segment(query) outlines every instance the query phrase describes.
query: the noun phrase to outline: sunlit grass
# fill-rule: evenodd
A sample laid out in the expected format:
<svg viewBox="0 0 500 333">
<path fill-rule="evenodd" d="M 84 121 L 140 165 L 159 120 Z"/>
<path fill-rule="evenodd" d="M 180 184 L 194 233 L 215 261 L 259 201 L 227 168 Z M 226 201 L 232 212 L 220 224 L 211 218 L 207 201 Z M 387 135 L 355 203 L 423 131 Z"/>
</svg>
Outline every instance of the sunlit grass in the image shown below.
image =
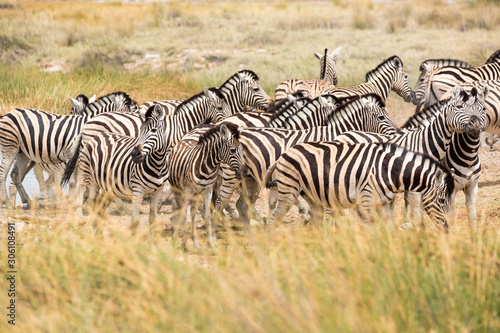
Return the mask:
<svg viewBox="0 0 500 333">
<path fill-rule="evenodd" d="M 457 196 L 457 222 L 447 236 L 428 223 L 426 229 L 390 230 L 382 220 L 370 227 L 346 217 L 316 231 L 297 223 L 282 227 L 282 233 L 271 233 L 255 227 L 252 237 L 232 230 L 220 232 L 219 254 L 214 256 L 202 241 L 202 250 L 182 253 L 162 231 L 171 224 L 168 212 L 159 216 L 154 237 L 144 232 L 147 215 L 142 215 L 139 235 L 133 237 L 127 227 L 128 217 L 106 216 L 103 236 L 95 236 L 90 225 L 81 225 L 69 202 L 56 209 L 42 206 L 28 212 L 0 209 L 0 222 L 9 218 L 18 223 L 17 244 L 18 278 L 18 327 L 26 332 L 109 331 L 299 332 L 372 332 L 469 331 L 492 332 L 500 330 L 499 296 L 500 285 L 498 175 L 494 162 L 484 160 L 478 199 L 478 234 L 470 234 L 463 194 Z M 413 87 L 421 61 L 432 58 L 458 58 L 479 66 L 498 48 L 499 6 L 493 1 L 457 2 L 451 5 L 444 1 L 402 2 L 340 1 L 292 2 L 151 3 L 141 4 L 77 2 L 12 1 L 12 7 L 0 9 L 0 115 L 16 107 L 30 107 L 65 114 L 71 109 L 67 97 L 125 91 L 139 103 L 152 100 L 184 98 L 221 83 L 241 68 L 253 70 L 260 78 L 260 83 L 271 96 L 281 80 L 319 77 L 319 64 L 313 53 L 344 46 L 338 64 L 340 87 L 364 82 L 366 73 L 394 54 L 401 58 Z M 413 106 L 391 93 L 387 110 L 400 125 L 413 113 Z M 53 60 L 63 63 L 63 71 L 54 72 L 41 71 Z M 7 280 L 1 279 L 1 304 L 6 304 Z M 145 61 L 147 54 L 159 55 L 157 68 Z M 0 323 L 0 332 L 9 329 L 4 316 Z M 0 257 L 6 259 L 6 246 L 1 246 Z M 143 60 L 144 66 L 133 66 Z"/>
</svg>

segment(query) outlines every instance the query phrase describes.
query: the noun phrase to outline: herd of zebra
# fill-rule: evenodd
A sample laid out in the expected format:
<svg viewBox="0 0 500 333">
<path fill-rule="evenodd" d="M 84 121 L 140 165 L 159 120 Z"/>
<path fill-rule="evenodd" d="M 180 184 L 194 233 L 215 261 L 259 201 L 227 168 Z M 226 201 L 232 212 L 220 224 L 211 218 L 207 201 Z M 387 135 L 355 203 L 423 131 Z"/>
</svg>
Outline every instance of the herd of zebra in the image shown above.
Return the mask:
<svg viewBox="0 0 500 333">
<path fill-rule="evenodd" d="M 288 80 L 277 85 L 274 101 L 260 86 L 258 76 L 251 70 L 239 70 L 218 87 L 208 88 L 186 100 L 170 100 L 147 102 L 139 105 L 125 92 L 115 92 L 96 99 L 80 95 L 76 99 L 70 98 L 73 106 L 68 116 L 32 109 L 14 109 L 0 117 L 0 198 L 2 205 L 10 206 L 17 190 L 26 209 L 30 208 L 30 199 L 22 183 L 28 171 L 34 168 L 41 186 L 44 182 L 58 194 L 67 184 L 80 212 L 84 203 L 89 202 L 91 221 L 96 221 L 112 200 L 132 200 L 132 232 L 137 229 L 142 200 L 149 200 L 149 222 L 153 224 L 159 206 L 173 195 L 171 220 L 174 227 L 174 240 L 191 217 L 193 243 L 198 246 L 194 216 L 198 208 L 206 220 L 208 244 L 215 248 L 212 232 L 212 210 L 223 211 L 245 222 L 259 217 L 253 206 L 266 186 L 271 189 L 269 203 L 272 211 L 266 221 L 268 225 L 279 224 L 294 203 L 309 213 L 312 226 L 322 222 L 325 208 L 336 209 L 355 208 L 363 219 L 372 221 L 375 211 L 392 222 L 392 207 L 396 194 L 405 192 L 408 212 L 419 214 L 421 208 L 442 227 L 449 227 L 456 191 L 465 191 L 469 222 L 472 229 L 476 228 L 475 206 L 481 165 L 478 157 L 481 131 L 500 135 L 500 50 L 494 53 L 484 65 L 474 67 L 463 61 L 448 59 L 432 59 L 422 62 L 416 87 L 412 91 L 401 59 L 397 55 L 387 59 L 366 74 L 366 81 L 352 87 L 338 87 L 337 62 L 341 47 L 332 52 L 314 53 L 320 61 L 320 78 L 312 80 Z M 391 91 L 417 106 L 415 114 L 401 127 L 397 126 L 385 108 L 385 101 Z M 5 178 L 12 166 L 10 201 Z M 239 195 L 235 208 L 229 202 L 234 193 Z M 51 175 L 45 182 L 42 170 Z M 297 199 L 301 195 L 307 206 Z"/>
</svg>

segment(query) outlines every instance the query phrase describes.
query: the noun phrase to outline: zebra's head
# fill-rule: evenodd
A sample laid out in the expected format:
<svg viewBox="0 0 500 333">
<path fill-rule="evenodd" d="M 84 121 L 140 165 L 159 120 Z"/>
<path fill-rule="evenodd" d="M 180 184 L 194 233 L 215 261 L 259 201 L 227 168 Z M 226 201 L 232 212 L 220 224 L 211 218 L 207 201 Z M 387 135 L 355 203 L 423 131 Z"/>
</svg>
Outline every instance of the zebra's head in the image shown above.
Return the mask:
<svg viewBox="0 0 500 333">
<path fill-rule="evenodd" d="M 320 61 L 320 79 L 330 81 L 333 85 L 337 85 L 338 81 L 338 73 L 336 65 L 336 62 L 342 49 L 342 46 L 340 46 L 331 53 L 329 54 L 326 48 L 323 55 L 319 53 L 315 52 L 314 54 Z"/>
<path fill-rule="evenodd" d="M 400 128 L 398 126 L 392 119 L 389 115 L 385 108 L 385 104 L 382 100 L 378 95 L 371 94 L 361 98 L 361 102 L 363 106 L 363 111 L 359 114 L 364 118 L 364 122 L 366 123 L 365 131 L 389 135 L 392 135 L 401 132 Z"/>
<path fill-rule="evenodd" d="M 432 160 L 435 163 L 431 163 L 427 166 L 430 170 L 430 179 L 432 183 L 422 195 L 422 205 L 424 209 L 429 215 L 433 219 L 441 226 L 446 228 L 450 227 L 448 221 L 451 221 L 451 198 L 454 192 L 454 179 L 451 171 L 439 163 Z"/>
<path fill-rule="evenodd" d="M 446 119 L 449 126 L 459 133 L 465 133 L 477 136 L 486 129 L 486 112 L 484 99 L 488 92 L 488 87 L 484 87 L 479 93 L 476 87 L 471 88 L 470 94 L 466 92 L 462 86 L 455 86 L 451 92 L 451 96 L 448 100 L 448 103 L 444 104 Z"/>
<path fill-rule="evenodd" d="M 420 74 L 417 80 L 416 86 L 413 91 L 412 103 L 417 106 L 417 110 L 424 104 L 426 104 L 426 100 L 430 95 L 431 82 L 432 76 L 437 68 L 437 62 L 432 60 L 428 60 L 421 63 L 419 70 L 420 70 Z"/>
<path fill-rule="evenodd" d="M 166 148 L 165 135 L 165 111 L 160 104 L 155 104 L 149 108 L 145 115 L 145 120 L 140 127 L 138 140 L 131 153 L 132 161 L 136 163 L 142 163 L 148 155 L 155 151 L 161 150 Z"/>
<path fill-rule="evenodd" d="M 237 72 L 238 82 L 237 88 L 244 109 L 257 109 L 266 110 L 270 106 L 273 101 L 271 97 L 266 93 L 258 82 L 258 78 L 256 74 L 251 71 L 247 70 Z"/>
<path fill-rule="evenodd" d="M 223 94 L 219 90 L 218 88 L 211 88 L 209 89 L 205 87 L 204 90 L 204 94 L 208 101 L 208 111 L 207 118 L 211 119 L 212 123 L 218 122 L 222 120 L 231 114 L 230 109 Z"/>
<path fill-rule="evenodd" d="M 229 165 L 232 171 L 234 171 L 237 178 L 241 179 L 247 176 L 248 172 L 246 164 L 244 161 L 241 145 L 239 142 L 239 130 L 238 126 L 231 123 L 221 123 L 220 126 L 220 131 L 223 143 L 222 148 L 219 152 L 221 161 Z"/>
<path fill-rule="evenodd" d="M 81 115 L 82 112 L 88 104 L 95 102 L 96 98 L 96 97 L 95 93 L 90 99 L 85 95 L 83 94 L 79 94 L 76 98 L 76 99 L 69 97 L 69 99 L 73 106 L 72 105 L 71 114 L 74 115 Z"/>
</svg>

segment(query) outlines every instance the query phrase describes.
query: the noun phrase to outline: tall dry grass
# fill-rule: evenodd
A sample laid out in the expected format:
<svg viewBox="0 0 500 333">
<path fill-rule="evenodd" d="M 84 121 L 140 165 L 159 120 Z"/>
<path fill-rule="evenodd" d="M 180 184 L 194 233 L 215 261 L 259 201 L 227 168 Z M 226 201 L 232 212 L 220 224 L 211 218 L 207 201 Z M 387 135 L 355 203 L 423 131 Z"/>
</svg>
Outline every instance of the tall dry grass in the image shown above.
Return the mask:
<svg viewBox="0 0 500 333">
<path fill-rule="evenodd" d="M 378 331 L 387 332 L 446 331 L 499 331 L 500 262 L 499 258 L 498 173 L 494 160 L 484 162 L 479 192 L 477 236 L 469 234 L 463 196 L 457 197 L 457 222 L 448 236 L 431 228 L 402 231 L 386 229 L 383 220 L 370 227 L 346 218 L 315 231 L 296 224 L 282 228 L 282 233 L 269 233 L 255 227 L 253 237 L 232 230 L 220 232 L 220 254 L 215 256 L 205 247 L 194 253 L 184 253 L 173 247 L 162 231 L 170 222 L 168 213 L 159 217 L 155 235 L 131 236 L 122 220 L 108 215 L 103 238 L 94 235 L 90 227 L 73 218 L 69 202 L 58 209 L 40 207 L 29 213 L 0 209 L 2 224 L 10 218 L 22 229 L 17 232 L 18 292 L 18 329 L 24 332 L 111 331 L 197 331 L 224 332 L 247 331 L 263 332 L 276 331 Z M 80 93 L 101 95 L 122 89 L 139 102 L 159 99 L 186 98 L 206 87 L 218 86 L 237 70 L 247 68 L 259 74 L 261 84 L 271 96 L 278 82 L 292 78 L 317 78 L 320 67 L 313 53 L 344 46 L 338 63 L 340 86 L 364 82 L 365 74 L 391 55 L 400 56 L 414 86 L 420 62 L 430 58 L 457 58 L 481 65 L 498 46 L 498 3 L 489 1 L 470 2 L 379 2 L 338 0 L 325 2 L 274 1 L 269 3 L 230 2 L 210 3 L 151 3 L 143 4 L 37 1 L 10 1 L 8 6 L 0 6 L 0 115 L 15 107 L 31 107 L 66 114 L 71 106 L 66 99 Z M 388 112 L 401 124 L 413 111 L 413 107 L 392 94 L 388 101 Z M 0 272 L 5 273 L 5 231 L 0 234 Z M 0 284 L 0 304 L 7 304 L 7 282 L 4 278 Z M 44 72 L 54 61 L 62 66 L 63 72 Z M 0 331 L 11 329 L 4 317 L 0 322 Z M 158 63 L 148 61 L 150 55 L 159 55 Z"/>
</svg>

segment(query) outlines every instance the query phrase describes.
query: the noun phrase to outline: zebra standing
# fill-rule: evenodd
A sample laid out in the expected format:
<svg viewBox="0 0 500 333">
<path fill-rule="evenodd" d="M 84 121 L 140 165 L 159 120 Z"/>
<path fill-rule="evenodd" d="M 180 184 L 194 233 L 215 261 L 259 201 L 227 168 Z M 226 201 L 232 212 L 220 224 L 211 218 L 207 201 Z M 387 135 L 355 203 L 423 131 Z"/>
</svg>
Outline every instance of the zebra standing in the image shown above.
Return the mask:
<svg viewBox="0 0 500 333">
<path fill-rule="evenodd" d="M 470 68 L 456 65 L 451 66 L 431 67 L 424 62 L 420 67 L 421 73 L 417 81 L 417 84 L 414 90 L 413 104 L 417 106 L 417 113 L 420 108 L 428 107 L 441 99 L 445 93 L 449 92 L 454 86 L 468 82 L 483 80 L 500 80 L 500 62 L 488 63 L 474 68 Z"/>
<path fill-rule="evenodd" d="M 323 94 L 331 94 L 338 98 L 342 98 L 365 95 L 368 94 L 378 94 L 384 101 L 387 100 L 389 93 L 393 90 L 407 102 L 413 101 L 413 93 L 408 81 L 408 76 L 406 72 L 404 72 L 402 60 L 397 56 L 393 56 L 386 60 L 385 60 L 374 69 L 366 74 L 366 82 L 350 87 L 338 87 L 331 89 L 325 90 Z"/>
<path fill-rule="evenodd" d="M 424 210 L 443 227 L 448 228 L 447 217 L 449 202 L 454 186 L 452 175 L 449 170 L 428 156 L 407 150 L 392 144 L 348 144 L 335 141 L 329 142 L 312 142 L 300 143 L 289 149 L 272 165 L 266 178 L 266 184 L 273 178 L 278 192 L 277 206 L 268 221 L 269 226 L 280 222 L 300 194 L 311 206 L 311 222 L 317 225 L 323 218 L 323 207 L 338 208 L 349 208 L 358 206 L 360 214 L 365 220 L 371 220 L 374 215 L 373 206 L 382 205 L 386 206 L 394 199 L 396 192 L 411 191 L 422 193 Z M 271 176 L 276 171 L 275 179 Z"/>
<path fill-rule="evenodd" d="M 323 55 L 316 52 L 314 54 L 320 61 L 320 76 L 319 80 L 311 79 L 313 80 L 301 80 L 295 79 L 284 81 L 277 86 L 275 90 L 275 101 L 276 103 L 282 100 L 286 99 L 287 94 L 299 92 L 306 92 L 310 94 L 310 98 L 314 98 L 320 95 L 323 91 L 334 88 L 338 81 L 338 75 L 336 63 L 342 48 L 341 45 L 330 54 L 326 48 Z"/>
<path fill-rule="evenodd" d="M 102 97 L 85 108 L 81 115 L 59 115 L 40 110 L 28 109 L 15 109 L 0 117 L 0 149 L 1 153 L 0 176 L 0 199 L 3 205 L 8 203 L 8 197 L 5 182 L 7 174 L 14 160 L 17 172 L 12 179 L 23 201 L 25 207 L 30 208 L 30 199 L 22 184 L 28 168 L 32 166 L 31 162 L 50 164 L 64 163 L 69 159 L 74 137 L 78 135 L 83 125 L 91 118 L 103 112 L 116 111 L 132 111 L 137 108 L 137 104 L 131 100 L 128 94 L 121 92 L 116 92 Z M 57 175 L 56 183 L 59 184 L 61 175 Z"/>
<path fill-rule="evenodd" d="M 239 128 L 233 124 L 222 123 L 215 125 L 208 125 L 195 129 L 194 134 L 190 133 L 172 148 L 168 162 L 168 180 L 173 191 L 178 208 L 172 215 L 172 219 L 175 229 L 172 241 L 174 243 L 179 232 L 180 224 L 184 224 L 187 218 L 186 213 L 189 202 L 196 195 L 202 194 L 204 206 L 204 217 L 206 222 L 208 243 L 212 248 L 216 248 L 212 234 L 211 207 L 212 188 L 217 176 L 220 163 L 226 163 L 238 178 L 245 177 L 247 173 L 239 141 Z M 194 206 L 191 210 L 192 228 L 192 235 L 195 246 L 199 246 L 196 236 L 196 227 L 194 223 Z M 183 245 L 185 248 L 186 240 L 183 236 Z"/>
<path fill-rule="evenodd" d="M 250 128 L 242 129 L 240 135 L 240 141 L 249 172 L 249 176 L 244 181 L 243 186 L 223 164 L 222 181 L 215 207 L 220 210 L 226 207 L 227 202 L 236 189 L 241 187 L 244 191 L 236 204 L 241 218 L 244 222 L 249 222 L 248 211 L 248 203 L 254 204 L 259 196 L 261 188 L 265 187 L 264 180 L 267 171 L 270 166 L 282 153 L 295 144 L 307 141 L 332 140 L 341 133 L 351 130 L 369 131 L 391 135 L 399 131 L 397 126 L 388 115 L 386 110 L 378 105 L 379 97 L 375 95 L 371 95 L 364 98 L 359 98 L 336 109 L 325 122 L 325 126 L 313 127 L 300 130 L 296 130 L 273 128 Z"/>
<path fill-rule="evenodd" d="M 150 197 L 150 204 L 149 223 L 153 223 L 155 219 L 158 200 L 161 194 L 161 189 L 167 177 L 166 161 L 167 157 L 167 148 L 165 144 L 165 113 L 161 105 L 157 104 L 147 111 L 145 115 L 145 121 L 141 124 L 138 137 L 132 137 L 111 133 L 102 133 L 93 137 L 81 149 L 77 184 L 78 206 L 83 203 L 83 190 L 86 186 L 89 190 L 89 198 L 94 204 L 94 210 L 100 208 L 104 211 L 108 202 L 105 197 L 109 196 L 124 199 L 132 199 L 133 208 L 131 229 L 134 233 L 139 223 L 140 206 L 145 195 Z M 94 227 L 97 221 L 94 215 L 93 220 Z M 80 205 L 76 211 L 82 210 Z M 93 215 L 100 212 L 93 211 Z M 100 196 L 98 190 L 102 191 Z"/>
<path fill-rule="evenodd" d="M 454 190 L 450 198 L 450 205 L 453 210 L 456 193 L 459 191 L 463 191 L 465 195 L 469 223 L 472 229 L 476 231 L 476 203 L 478 191 L 478 183 L 481 172 L 481 164 L 478 154 L 481 143 L 479 135 L 454 132 L 452 136 L 450 144 L 445 156 L 440 162 L 452 171 L 455 185 Z M 428 126 L 437 117 L 441 111 L 441 102 L 438 102 L 409 118 L 401 128 L 408 129 Z M 419 201 L 414 196 L 413 201 Z"/>
<path fill-rule="evenodd" d="M 454 132 L 470 134 L 477 137 L 486 127 L 486 123 L 485 102 L 484 97 L 487 93 L 487 88 L 478 92 L 475 88 L 469 93 L 459 86 L 452 89 L 451 97 L 441 102 L 438 106 L 440 110 L 437 116 L 427 126 L 409 130 L 403 130 L 403 132 L 392 136 L 370 133 L 351 131 L 337 136 L 336 140 L 348 143 L 393 143 L 406 149 L 422 153 L 428 155 L 438 161 L 440 161 L 444 159 L 450 145 Z M 416 216 L 419 215 L 417 210 Z"/>
</svg>

